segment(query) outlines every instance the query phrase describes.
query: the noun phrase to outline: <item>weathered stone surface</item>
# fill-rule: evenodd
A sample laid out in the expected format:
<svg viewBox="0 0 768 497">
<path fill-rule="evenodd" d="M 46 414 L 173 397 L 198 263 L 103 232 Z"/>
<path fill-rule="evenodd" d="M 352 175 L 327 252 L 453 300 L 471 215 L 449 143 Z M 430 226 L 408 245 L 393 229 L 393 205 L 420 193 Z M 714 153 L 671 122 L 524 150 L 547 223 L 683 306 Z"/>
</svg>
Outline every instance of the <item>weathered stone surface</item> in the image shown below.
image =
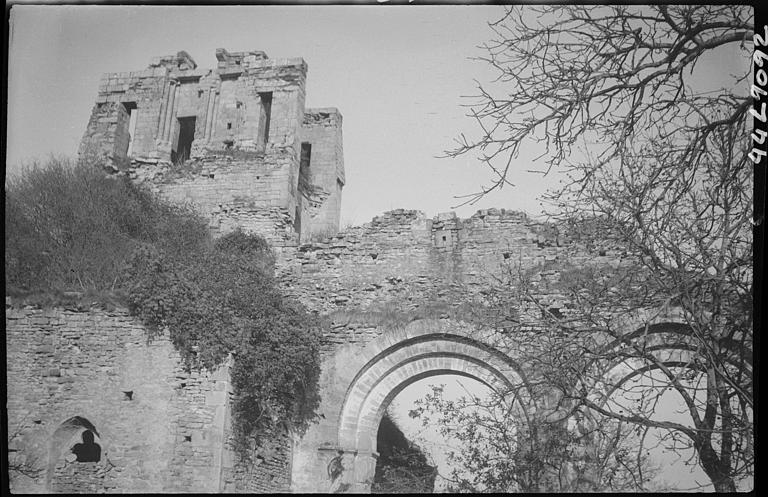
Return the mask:
<svg viewBox="0 0 768 497">
<path fill-rule="evenodd" d="M 45 470 L 37 478 L 15 477 L 12 488 L 18 492 L 257 492 L 369 490 L 376 458 L 375 436 L 382 409 L 408 381 L 443 370 L 471 376 L 492 385 L 517 382 L 525 365 L 508 363 L 509 351 L 497 350 L 491 333 L 450 317 L 449 311 L 483 296 L 492 278 L 508 270 L 537 268 L 530 285 L 543 304 L 565 316 L 572 305 L 553 289 L 559 277 L 556 262 L 618 264 L 624 255 L 619 248 L 576 241 L 552 226 L 529 219 L 524 213 L 487 208 L 464 220 L 449 212 L 430 218 L 416 210 L 397 209 L 375 217 L 370 223 L 338 233 L 342 189 L 345 183 L 341 115 L 336 108 L 304 109 L 307 64 L 301 59 L 270 59 L 261 51 L 231 53 L 218 48 L 216 69 L 201 70 L 187 53 L 155 58 L 145 71 L 104 74 L 80 151 L 102 159 L 108 170 L 146 184 L 171 201 L 193 204 L 208 220 L 216 236 L 238 228 L 263 235 L 276 247 L 278 280 L 284 292 L 327 319 L 322 345 L 321 404 L 318 421 L 304 436 L 275 433 L 247 466 L 234 454 L 229 406 L 231 390 L 227 365 L 214 372 L 186 372 L 166 336 L 147 343 L 145 329 L 124 310 L 18 308 L 6 297 L 9 428 L 21 433 L 8 444 Z M 103 456 L 98 463 L 79 463 L 66 456 L 84 427 L 82 417 L 96 429 Z M 386 325 L 389 310 L 415 313 L 432 308 L 429 318 L 391 327 Z M 519 326 L 523 331 L 535 329 L 539 309 L 522 307 Z M 339 481 L 329 481 L 326 466 L 336 457 L 347 470 Z"/>
<path fill-rule="evenodd" d="M 79 154 L 95 158 L 109 171 L 128 175 L 137 181 L 149 181 L 155 189 L 175 201 L 192 203 L 210 220 L 212 229 L 222 234 L 237 227 L 262 234 L 276 245 L 291 244 L 304 237 L 338 232 L 341 192 L 345 181 L 341 132 L 342 116 L 335 108 L 306 109 L 304 105 L 307 64 L 301 59 L 270 59 L 262 51 L 234 52 L 217 49 L 218 66 L 213 70 L 200 70 L 187 52 L 154 58 L 146 71 L 104 74 Z M 302 149 L 313 151 L 307 158 L 303 176 L 300 171 Z"/>
<path fill-rule="evenodd" d="M 36 478 L 14 477 L 11 489 L 17 492 L 92 493 L 113 492 L 216 492 L 230 485 L 251 491 L 287 489 L 289 475 L 286 471 L 291 445 L 268 461 L 264 468 L 250 472 L 240 466 L 223 442 L 227 434 L 229 375 L 226 365 L 216 372 L 188 373 L 166 336 L 161 336 L 148 343 L 146 329 L 124 310 L 106 311 L 94 308 L 82 313 L 63 310 L 19 309 L 12 307 L 6 309 L 6 336 L 8 392 L 7 410 L 9 427 L 20 434 L 11 443 L 43 472 Z M 84 428 L 62 432 L 62 426 L 76 416 L 88 420 L 97 430 L 103 458 L 97 463 L 81 463 L 66 459 Z"/>
</svg>

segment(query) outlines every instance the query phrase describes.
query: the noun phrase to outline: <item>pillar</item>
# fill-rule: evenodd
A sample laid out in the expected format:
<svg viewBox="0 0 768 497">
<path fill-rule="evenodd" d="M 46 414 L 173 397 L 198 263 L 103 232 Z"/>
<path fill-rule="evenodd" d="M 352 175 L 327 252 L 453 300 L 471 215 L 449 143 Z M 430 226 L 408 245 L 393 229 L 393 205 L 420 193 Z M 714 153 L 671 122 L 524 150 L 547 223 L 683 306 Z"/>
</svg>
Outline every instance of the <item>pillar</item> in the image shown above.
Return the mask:
<svg viewBox="0 0 768 497">
<path fill-rule="evenodd" d="M 178 84 L 178 82 L 172 79 L 169 83 L 169 99 L 168 104 L 166 108 L 166 115 L 164 127 L 163 137 L 163 141 L 168 142 L 170 139 L 170 134 L 172 126 L 172 120 L 174 112 L 175 97 Z"/>
<path fill-rule="evenodd" d="M 214 102 L 215 98 L 214 88 L 209 88 L 208 93 L 208 102 L 206 115 L 205 138 L 206 141 L 210 141 L 212 134 L 214 106 Z"/>
</svg>

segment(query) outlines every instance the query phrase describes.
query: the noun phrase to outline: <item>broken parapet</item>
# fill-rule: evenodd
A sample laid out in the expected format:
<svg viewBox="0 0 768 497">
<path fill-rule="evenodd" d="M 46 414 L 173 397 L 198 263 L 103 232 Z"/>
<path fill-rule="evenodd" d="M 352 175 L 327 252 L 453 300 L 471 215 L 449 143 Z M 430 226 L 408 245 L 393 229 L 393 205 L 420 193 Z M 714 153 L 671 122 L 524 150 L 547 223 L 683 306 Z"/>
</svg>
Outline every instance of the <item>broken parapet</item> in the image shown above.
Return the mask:
<svg viewBox="0 0 768 497">
<path fill-rule="evenodd" d="M 175 55 L 155 57 L 145 71 L 106 74 L 102 77 L 97 98 L 80 149 L 80 155 L 89 155 L 110 169 L 157 183 L 156 189 L 174 199 L 195 204 L 223 230 L 232 227 L 250 228 L 272 239 L 297 240 L 304 234 L 338 232 L 344 174 L 341 114 L 334 108 L 304 110 L 307 65 L 302 58 L 271 59 L 262 51 L 229 52 L 224 49 L 216 49 L 217 67 L 211 70 L 198 68 L 191 56 L 182 50 Z M 276 213 L 273 217 L 273 225 L 263 222 L 267 213 Z M 189 174 L 176 174 L 178 170 L 194 171 Z M 190 166 L 181 166 L 186 162 L 196 162 Z"/>
<path fill-rule="evenodd" d="M 178 70 L 183 71 L 196 69 L 197 65 L 190 55 L 185 51 L 179 51 L 175 56 L 171 55 L 154 57 L 151 61 L 149 66 L 150 68 L 161 67 L 165 67 L 171 70 Z"/>
<path fill-rule="evenodd" d="M 311 225 L 302 227 L 302 235 L 312 235 L 338 232 L 339 227 L 342 189 L 345 183 L 342 134 L 342 114 L 335 108 L 317 108 L 305 110 L 301 130 L 301 154 L 299 187 L 301 216 L 311 218 Z"/>
</svg>

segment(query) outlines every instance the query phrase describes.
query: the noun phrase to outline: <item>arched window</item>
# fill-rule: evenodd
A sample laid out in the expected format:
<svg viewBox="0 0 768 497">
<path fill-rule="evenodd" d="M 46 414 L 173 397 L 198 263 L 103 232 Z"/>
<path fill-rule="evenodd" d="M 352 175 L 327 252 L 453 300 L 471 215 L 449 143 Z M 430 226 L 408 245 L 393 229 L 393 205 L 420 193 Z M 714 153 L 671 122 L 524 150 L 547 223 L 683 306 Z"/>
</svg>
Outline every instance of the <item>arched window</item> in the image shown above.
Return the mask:
<svg viewBox="0 0 768 497">
<path fill-rule="evenodd" d="M 61 423 L 51 436 L 47 478 L 47 482 L 49 486 L 57 465 L 63 457 L 73 456 L 77 462 L 99 462 L 102 457 L 102 445 L 99 430 L 87 419 L 80 416 L 74 416 Z"/>
<path fill-rule="evenodd" d="M 101 457 L 101 446 L 94 441 L 94 433 L 90 430 L 86 430 L 82 432 L 82 443 L 75 444 L 71 449 L 72 453 L 76 456 L 76 462 L 98 462 Z"/>
</svg>

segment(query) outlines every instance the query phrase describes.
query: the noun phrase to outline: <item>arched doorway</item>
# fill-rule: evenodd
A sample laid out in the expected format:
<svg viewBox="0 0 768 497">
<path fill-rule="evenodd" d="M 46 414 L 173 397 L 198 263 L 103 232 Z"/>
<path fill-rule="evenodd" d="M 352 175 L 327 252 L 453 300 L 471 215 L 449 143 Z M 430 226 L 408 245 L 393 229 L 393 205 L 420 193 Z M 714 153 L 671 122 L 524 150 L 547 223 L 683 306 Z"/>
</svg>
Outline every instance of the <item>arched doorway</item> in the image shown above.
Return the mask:
<svg viewBox="0 0 768 497">
<path fill-rule="evenodd" d="M 403 329 L 388 332 L 364 346 L 346 346 L 325 361 L 321 387 L 323 402 L 319 413 L 325 420 L 319 426 L 311 428 L 298 444 L 294 459 L 292 490 L 300 492 L 369 492 L 374 477 L 377 454 L 377 432 L 386 408 L 396 395 L 413 382 L 435 375 L 454 374 L 476 379 L 502 395 L 508 404 L 517 406 L 516 412 L 524 419 L 530 403 L 526 381 L 517 365 L 509 356 L 489 345 L 484 339 L 490 337 L 469 326 L 445 320 L 419 320 L 411 323 Z"/>
</svg>

